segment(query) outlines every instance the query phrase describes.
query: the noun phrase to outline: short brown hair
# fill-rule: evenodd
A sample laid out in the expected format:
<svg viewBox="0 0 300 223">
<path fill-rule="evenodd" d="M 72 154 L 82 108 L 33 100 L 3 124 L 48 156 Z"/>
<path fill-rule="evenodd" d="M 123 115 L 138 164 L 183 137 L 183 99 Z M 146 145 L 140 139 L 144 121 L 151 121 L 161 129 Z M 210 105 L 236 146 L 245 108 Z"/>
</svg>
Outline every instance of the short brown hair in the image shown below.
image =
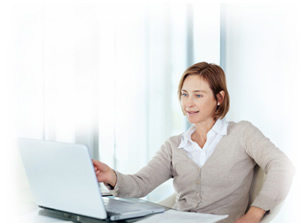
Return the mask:
<svg viewBox="0 0 300 223">
<path fill-rule="evenodd" d="M 224 118 L 227 113 L 229 109 L 230 101 L 229 94 L 227 89 L 225 73 L 221 67 L 215 64 L 205 62 L 201 62 L 193 65 L 186 69 L 186 70 L 183 74 L 180 80 L 178 88 L 178 96 L 180 101 L 181 99 L 181 92 L 183 84 L 187 76 L 192 75 L 196 75 L 203 79 L 207 81 L 213 93 L 216 100 L 217 100 L 217 95 L 220 91 L 224 91 L 224 93 L 225 93 L 223 102 L 221 103 L 215 113 L 214 118 L 216 119 L 220 118 Z"/>
</svg>

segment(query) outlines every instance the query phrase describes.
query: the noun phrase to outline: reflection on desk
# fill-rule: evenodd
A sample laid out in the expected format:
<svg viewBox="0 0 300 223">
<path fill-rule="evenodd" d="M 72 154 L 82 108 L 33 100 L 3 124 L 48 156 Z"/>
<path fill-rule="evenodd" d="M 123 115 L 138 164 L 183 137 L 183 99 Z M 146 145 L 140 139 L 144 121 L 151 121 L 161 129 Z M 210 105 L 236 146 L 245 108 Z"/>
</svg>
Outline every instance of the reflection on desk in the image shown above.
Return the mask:
<svg viewBox="0 0 300 223">
<path fill-rule="evenodd" d="M 37 207 L 35 210 L 23 215 L 19 216 L 19 222 L 26 223 L 72 223 L 72 221 L 66 219 L 64 220 L 60 218 L 56 218 L 52 216 L 41 214 L 43 213 L 39 213 L 45 211 L 42 209 Z"/>
<path fill-rule="evenodd" d="M 59 211 L 47 209 L 39 208 L 37 206 L 36 210 L 33 211 L 27 214 L 21 216 L 19 222 L 26 223 L 70 223 L 74 222 L 87 223 L 96 223 L 109 222 L 105 219 L 103 220 L 99 219 L 91 218 L 83 216 L 79 216 L 75 214 L 66 213 Z M 118 198 L 118 199 L 136 203 L 151 203 L 151 202 L 144 200 L 136 198 Z M 142 217 L 131 219 L 119 221 L 116 222 L 120 223 L 132 223 L 147 217 L 146 215 L 146 217 Z M 171 209 L 164 206 L 165 210 Z M 108 221 L 110 222 L 113 223 L 113 221 Z"/>
<path fill-rule="evenodd" d="M 132 219 L 118 221 L 114 223 L 130 223 L 134 222 L 149 223 L 156 222 L 154 223 L 164 222 L 177 223 L 194 222 L 196 223 L 200 221 L 202 222 L 209 223 L 216 222 L 227 217 L 227 215 L 216 215 L 196 213 L 177 211 L 172 209 L 163 213 L 151 215 L 144 217 Z M 22 216 L 19 222 L 26 223 L 86 223 L 105 223 L 109 222 L 113 223 L 112 221 L 96 219 L 80 216 L 70 214 L 57 211 L 50 210 L 38 208 L 36 210 L 26 215 Z"/>
</svg>

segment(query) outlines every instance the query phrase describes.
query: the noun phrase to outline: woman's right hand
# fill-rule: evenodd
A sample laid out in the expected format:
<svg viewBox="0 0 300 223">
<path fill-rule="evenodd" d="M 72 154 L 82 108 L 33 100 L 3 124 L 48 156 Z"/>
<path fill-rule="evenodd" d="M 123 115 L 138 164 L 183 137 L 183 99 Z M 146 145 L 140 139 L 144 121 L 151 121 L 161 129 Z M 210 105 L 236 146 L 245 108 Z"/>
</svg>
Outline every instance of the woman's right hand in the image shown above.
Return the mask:
<svg viewBox="0 0 300 223">
<path fill-rule="evenodd" d="M 114 170 L 104 163 L 101 162 L 97 160 L 92 160 L 95 170 L 96 175 L 98 182 L 103 182 L 103 183 L 111 185 L 113 187 L 115 187 L 117 179 L 116 174 Z"/>
</svg>

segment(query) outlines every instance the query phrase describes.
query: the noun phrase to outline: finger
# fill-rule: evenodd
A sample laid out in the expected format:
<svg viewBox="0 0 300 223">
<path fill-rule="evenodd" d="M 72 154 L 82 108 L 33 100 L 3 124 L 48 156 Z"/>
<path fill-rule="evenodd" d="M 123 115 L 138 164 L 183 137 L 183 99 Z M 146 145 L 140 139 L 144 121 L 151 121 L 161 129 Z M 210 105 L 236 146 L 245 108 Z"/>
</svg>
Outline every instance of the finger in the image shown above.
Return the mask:
<svg viewBox="0 0 300 223">
<path fill-rule="evenodd" d="M 101 169 L 101 166 L 102 168 L 104 164 L 97 160 L 92 160 L 92 162 L 94 166 L 95 167 L 99 169 Z"/>
<path fill-rule="evenodd" d="M 96 174 L 97 179 L 99 183 L 102 182 L 106 181 L 105 180 L 105 177 L 99 172 L 100 173 Z"/>
<path fill-rule="evenodd" d="M 97 166 L 97 160 L 93 160 L 92 158 L 92 162 L 94 166 Z"/>
</svg>

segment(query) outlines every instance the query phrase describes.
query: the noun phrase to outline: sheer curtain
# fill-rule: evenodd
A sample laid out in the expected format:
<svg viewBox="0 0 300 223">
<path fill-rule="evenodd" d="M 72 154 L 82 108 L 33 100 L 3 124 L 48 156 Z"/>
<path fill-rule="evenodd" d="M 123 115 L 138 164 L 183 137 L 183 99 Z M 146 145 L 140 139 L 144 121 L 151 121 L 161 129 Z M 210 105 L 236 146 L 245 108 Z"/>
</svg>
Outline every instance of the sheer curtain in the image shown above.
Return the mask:
<svg viewBox="0 0 300 223">
<path fill-rule="evenodd" d="M 68 142 L 83 143 L 89 146 L 92 157 L 101 160 L 117 170 L 126 173 L 134 173 L 144 166 L 155 154 L 166 139 L 185 130 L 185 122 L 177 97 L 177 85 L 182 72 L 194 62 L 202 60 L 219 63 L 220 31 L 220 8 L 218 3 L 187 3 L 183 1 L 171 3 L 164 2 L 160 3 L 104 1 L 65 1 L 43 1 L 19 2 L 12 5 L 10 37 L 11 60 L 14 64 L 12 73 L 15 75 L 17 136 Z M 156 202 L 173 192 L 171 181 L 164 184 L 146 198 Z M 26 182 L 24 176 L 21 181 Z"/>
</svg>

